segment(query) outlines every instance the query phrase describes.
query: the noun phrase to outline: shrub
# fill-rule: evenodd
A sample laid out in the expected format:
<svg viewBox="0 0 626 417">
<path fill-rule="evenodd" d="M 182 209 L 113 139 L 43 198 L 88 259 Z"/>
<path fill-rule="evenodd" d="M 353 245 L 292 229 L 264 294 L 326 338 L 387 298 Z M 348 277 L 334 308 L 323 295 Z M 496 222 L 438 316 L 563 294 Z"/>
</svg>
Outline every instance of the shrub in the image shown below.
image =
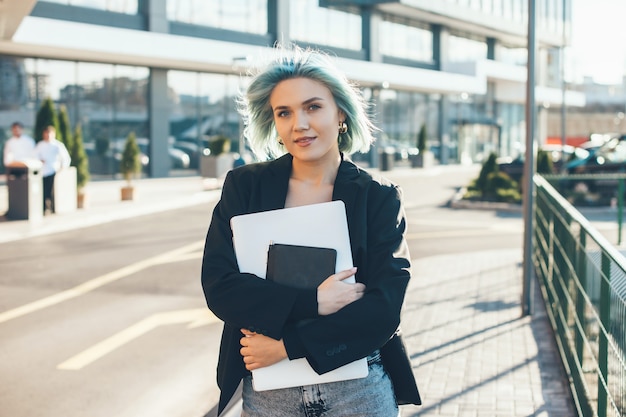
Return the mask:
<svg viewBox="0 0 626 417">
<path fill-rule="evenodd" d="M 57 114 L 55 108 L 54 103 L 51 98 L 47 97 L 42 103 L 36 115 L 35 127 L 34 128 L 35 141 L 37 142 L 41 141 L 43 137 L 43 130 L 49 126 L 54 126 L 58 134 L 60 134 L 59 123 Z"/>
<path fill-rule="evenodd" d="M 483 165 L 476 181 L 476 188 L 484 194 L 486 189 L 488 176 L 499 171 L 498 165 L 496 160 L 497 158 L 496 154 L 492 152 L 487 159 Z"/>
<path fill-rule="evenodd" d="M 538 174 L 550 174 L 554 172 L 554 167 L 553 162 L 548 152 L 540 149 L 537 154 L 537 164 L 536 169 Z"/>
<path fill-rule="evenodd" d="M 141 171 L 141 163 L 139 158 L 140 150 L 137 144 L 136 137 L 134 132 L 130 132 L 127 137 L 122 155 L 120 166 L 120 171 L 124 178 L 129 184 L 134 176 Z"/>
<path fill-rule="evenodd" d="M 518 183 L 511 178 L 508 174 L 499 171 L 495 153 L 491 153 L 483 165 L 478 178 L 471 181 L 467 188 L 467 191 L 463 197 L 464 199 L 515 203 L 521 201 L 521 195 L 518 189 Z"/>
<path fill-rule="evenodd" d="M 427 132 L 425 124 L 422 124 L 417 137 L 417 147 L 419 151 L 419 154 L 423 154 L 427 149 Z"/>
<path fill-rule="evenodd" d="M 208 146 L 210 151 L 210 156 L 217 156 L 221 154 L 230 152 L 231 146 L 231 140 L 227 136 L 219 135 L 209 140 Z"/>
<path fill-rule="evenodd" d="M 71 159 L 71 165 L 76 167 L 77 173 L 77 187 L 79 191 L 84 187 L 89 180 L 89 168 L 88 159 L 84 148 L 82 134 L 82 129 L 79 123 L 77 124 L 74 132 L 73 145 L 70 151 Z"/>
<path fill-rule="evenodd" d="M 57 132 L 57 139 L 62 142 L 63 142 L 71 156 L 74 144 L 73 141 L 73 137 L 70 124 L 66 106 L 62 104 L 59 108 L 58 115 L 59 130 Z"/>
</svg>

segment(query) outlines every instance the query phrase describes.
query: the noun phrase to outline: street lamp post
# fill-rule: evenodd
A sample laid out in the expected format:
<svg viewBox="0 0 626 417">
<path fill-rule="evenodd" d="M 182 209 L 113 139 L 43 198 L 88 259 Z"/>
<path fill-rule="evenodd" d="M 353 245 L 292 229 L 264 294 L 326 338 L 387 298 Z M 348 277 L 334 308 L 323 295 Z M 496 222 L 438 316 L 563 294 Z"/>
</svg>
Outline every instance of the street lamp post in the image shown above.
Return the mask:
<svg viewBox="0 0 626 417">
<path fill-rule="evenodd" d="M 532 253 L 533 249 L 532 244 L 534 198 L 534 185 L 533 178 L 535 171 L 534 144 L 535 126 L 535 116 L 536 112 L 535 101 L 535 0 L 528 0 L 528 47 L 526 102 L 526 144 L 524 170 L 524 177 L 525 182 L 523 199 L 524 225 L 523 274 L 522 297 L 521 303 L 523 316 L 531 315 L 533 311 L 532 294 L 533 286 Z"/>
<path fill-rule="evenodd" d="M 566 92 L 567 84 L 565 78 L 565 57 L 566 35 L 566 28 L 567 16 L 566 9 L 568 0 L 562 0 L 562 36 L 560 52 L 560 66 L 561 88 L 562 92 L 561 115 L 561 161 L 565 162 L 565 147 L 567 140 L 566 117 Z M 566 164 L 562 162 L 561 167 L 562 174 L 566 172 Z"/>
</svg>

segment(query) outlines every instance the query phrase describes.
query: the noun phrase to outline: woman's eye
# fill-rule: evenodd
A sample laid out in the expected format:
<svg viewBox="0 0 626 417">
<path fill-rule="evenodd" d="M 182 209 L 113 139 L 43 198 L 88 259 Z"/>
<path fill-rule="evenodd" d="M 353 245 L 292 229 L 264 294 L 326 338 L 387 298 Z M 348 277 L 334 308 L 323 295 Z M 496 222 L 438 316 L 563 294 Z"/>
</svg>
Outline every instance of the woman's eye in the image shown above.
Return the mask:
<svg viewBox="0 0 626 417">
<path fill-rule="evenodd" d="M 308 109 L 311 110 L 316 110 L 322 107 L 317 104 L 311 104 Z"/>
<path fill-rule="evenodd" d="M 289 112 L 287 111 L 280 111 L 277 113 L 277 117 L 284 117 L 288 116 Z"/>
</svg>

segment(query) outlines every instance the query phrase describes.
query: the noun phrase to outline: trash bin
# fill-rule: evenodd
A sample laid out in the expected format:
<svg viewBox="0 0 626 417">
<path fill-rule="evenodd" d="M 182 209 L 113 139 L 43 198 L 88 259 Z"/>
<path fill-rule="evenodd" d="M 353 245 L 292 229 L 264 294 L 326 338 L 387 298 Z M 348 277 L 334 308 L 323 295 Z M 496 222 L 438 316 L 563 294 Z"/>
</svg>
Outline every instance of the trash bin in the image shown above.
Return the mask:
<svg viewBox="0 0 626 417">
<path fill-rule="evenodd" d="M 41 174 L 41 163 L 35 160 L 23 162 L 6 167 L 6 171 L 8 198 L 8 209 L 6 217 L 12 220 L 39 220 L 43 218 L 43 182 Z"/>
<path fill-rule="evenodd" d="M 393 169 L 394 165 L 394 160 L 395 156 L 393 147 L 386 147 L 381 150 L 380 157 L 380 171 L 388 171 Z"/>
</svg>

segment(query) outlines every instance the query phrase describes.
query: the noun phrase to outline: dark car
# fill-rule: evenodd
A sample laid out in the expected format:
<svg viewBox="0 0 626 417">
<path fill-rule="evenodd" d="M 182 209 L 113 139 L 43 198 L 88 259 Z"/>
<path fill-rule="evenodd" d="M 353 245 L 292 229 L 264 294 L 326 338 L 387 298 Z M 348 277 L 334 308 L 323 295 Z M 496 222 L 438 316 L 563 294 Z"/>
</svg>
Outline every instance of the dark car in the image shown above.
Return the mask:
<svg viewBox="0 0 626 417">
<path fill-rule="evenodd" d="M 601 174 L 622 173 L 626 172 L 626 134 L 620 136 L 614 137 L 609 140 L 582 160 L 574 160 L 567 164 L 567 172 L 570 174 Z M 585 188 L 592 193 L 598 193 L 602 199 L 611 198 L 614 196 L 617 189 L 617 179 L 599 178 L 582 178 L 578 181 L 573 181 L 574 187 Z"/>
<path fill-rule="evenodd" d="M 552 144 L 545 144 L 541 146 L 540 150 L 547 152 L 552 162 L 555 173 L 560 171 L 563 166 L 563 161 L 568 164 L 574 161 L 579 161 L 588 157 L 589 151 L 584 149 L 567 145 L 564 146 Z M 506 173 L 514 180 L 518 182 L 521 180 L 524 169 L 524 154 L 521 154 L 515 158 L 506 157 L 502 158 L 498 158 L 497 162 L 500 171 Z"/>
<path fill-rule="evenodd" d="M 194 169 L 198 169 L 201 155 L 201 150 L 199 146 L 195 143 L 183 141 L 177 141 L 172 144 L 173 148 L 181 151 L 188 155 L 189 159 L 189 168 Z"/>
<path fill-rule="evenodd" d="M 623 171 L 626 167 L 626 135 L 622 135 L 617 137 L 613 137 L 598 148 L 590 153 L 587 157 L 581 160 L 575 160 L 568 163 L 567 168 L 568 173 L 573 174 L 613 173 Z"/>
</svg>

